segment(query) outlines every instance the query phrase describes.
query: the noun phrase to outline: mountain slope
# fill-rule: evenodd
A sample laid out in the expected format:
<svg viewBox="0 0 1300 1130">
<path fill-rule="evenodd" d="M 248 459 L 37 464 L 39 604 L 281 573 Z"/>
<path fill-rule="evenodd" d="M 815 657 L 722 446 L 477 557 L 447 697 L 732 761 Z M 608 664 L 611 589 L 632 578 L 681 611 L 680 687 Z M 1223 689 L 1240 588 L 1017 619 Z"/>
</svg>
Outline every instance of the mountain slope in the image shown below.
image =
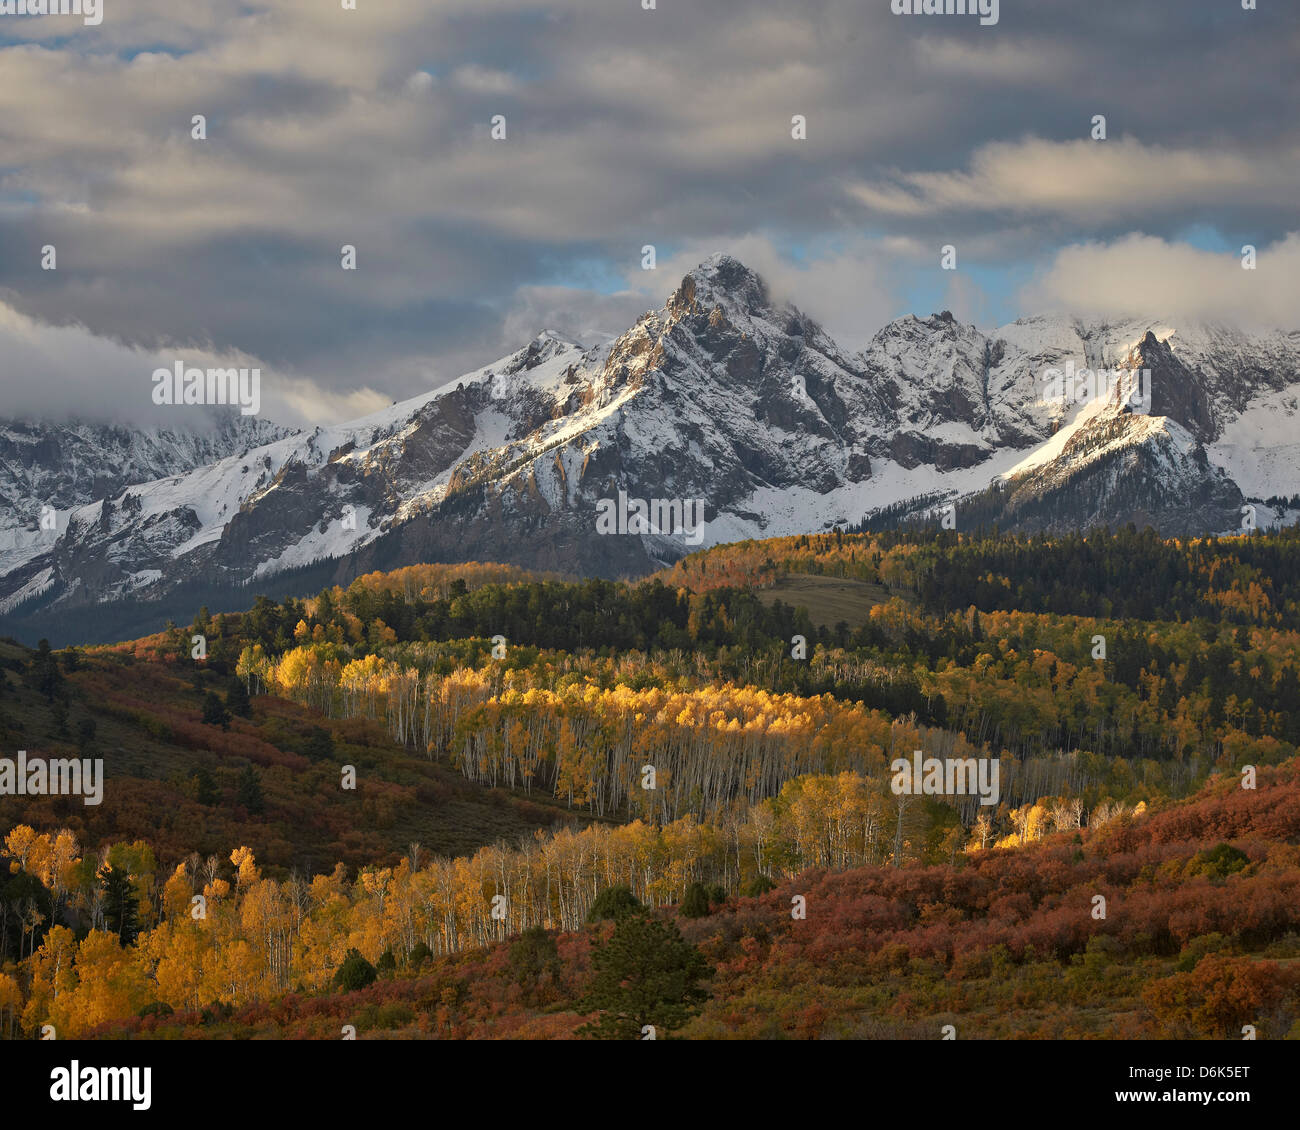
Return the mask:
<svg viewBox="0 0 1300 1130">
<path fill-rule="evenodd" d="M 51 568 L 55 538 L 66 530 L 72 512 L 104 498 L 115 497 L 132 484 L 180 476 L 239 452 L 246 452 L 293 433 L 291 429 L 231 412 L 207 418 L 208 427 L 194 430 L 0 420 L 0 559 L 0 574 L 9 584 L 0 601 L 0 609 L 34 596 L 56 582 Z"/>
<path fill-rule="evenodd" d="M 638 575 L 670 563 L 700 544 L 813 531 L 893 508 L 896 516 L 954 503 L 960 529 L 990 518 L 1009 528 L 1056 531 L 1135 522 L 1177 536 L 1235 529 L 1245 500 L 1300 491 L 1300 455 L 1279 412 L 1293 420 L 1300 394 L 1300 334 L 1249 335 L 1230 328 L 1139 320 L 1109 323 L 1059 316 L 1028 317 L 988 335 L 945 314 L 891 321 L 859 354 L 847 353 L 798 308 L 774 301 L 761 279 L 737 260 L 719 254 L 686 276 L 663 306 L 608 343 L 590 349 L 545 332 L 523 349 L 443 387 L 348 424 L 287 435 L 188 470 L 125 485 L 121 476 L 83 490 L 57 537 L 10 546 L 0 557 L 0 615 L 75 608 L 135 596 L 154 600 L 189 584 L 257 585 L 306 565 L 328 581 L 421 561 L 492 560 L 584 575 Z M 600 515 L 657 499 L 678 503 L 677 524 L 605 534 Z M 1101 394 L 1081 402 L 1050 400 L 1044 378 L 1051 369 L 1102 370 Z M 1106 377 L 1137 381 L 1149 372 L 1150 401 L 1137 407 L 1106 391 Z M 707 522 L 698 530 L 687 520 L 697 499 Z M 1273 425 L 1262 437 L 1252 426 L 1263 417 Z"/>
</svg>

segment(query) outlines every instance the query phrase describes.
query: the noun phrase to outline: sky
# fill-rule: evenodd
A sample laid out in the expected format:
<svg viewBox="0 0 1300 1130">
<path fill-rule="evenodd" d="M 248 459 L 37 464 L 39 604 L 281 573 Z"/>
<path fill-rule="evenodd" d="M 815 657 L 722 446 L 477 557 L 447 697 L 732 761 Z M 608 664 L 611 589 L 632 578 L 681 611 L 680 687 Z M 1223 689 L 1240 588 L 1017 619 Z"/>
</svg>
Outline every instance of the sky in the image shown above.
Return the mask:
<svg viewBox="0 0 1300 1130">
<path fill-rule="evenodd" d="M 102 19 L 0 14 L 0 416 L 147 421 L 152 370 L 179 360 L 261 367 L 264 416 L 295 425 L 342 421 L 434 387 L 518 349 L 545 328 L 588 342 L 626 329 L 712 251 L 739 257 L 849 348 L 861 348 L 889 318 L 947 310 L 986 329 L 1041 311 L 1198 318 L 1295 329 L 1300 321 L 1300 2 L 1217 0 L 1001 0 L 996 25 L 959 15 L 894 15 L 890 0 L 654 0 L 408 0 L 273 0 L 103 0 Z M 1257 248 L 1256 270 L 1242 270 L 1242 246 Z M 356 247 L 356 271 L 342 269 L 342 246 Z M 943 247 L 955 248 L 956 270 L 941 269 Z M 645 245 L 656 248 L 655 270 L 642 269 Z M 1093 139 L 1095 115 L 1105 116 L 1106 139 Z M 205 116 L 206 139 L 194 138 L 193 116 Z"/>
</svg>

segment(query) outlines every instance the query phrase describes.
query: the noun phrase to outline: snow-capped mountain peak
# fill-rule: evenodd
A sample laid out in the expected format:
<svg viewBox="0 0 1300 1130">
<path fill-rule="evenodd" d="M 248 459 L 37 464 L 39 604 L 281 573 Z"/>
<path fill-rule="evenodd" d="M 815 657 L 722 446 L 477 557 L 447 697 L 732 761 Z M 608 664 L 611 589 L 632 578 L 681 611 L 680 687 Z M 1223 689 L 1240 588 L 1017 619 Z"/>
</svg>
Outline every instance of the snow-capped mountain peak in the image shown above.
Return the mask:
<svg viewBox="0 0 1300 1130">
<path fill-rule="evenodd" d="M 1245 499 L 1300 492 L 1300 454 L 1292 440 L 1300 390 L 1300 334 L 1264 334 L 1174 320 L 1105 321 L 1054 314 L 1026 317 L 989 334 L 943 313 L 892 320 L 857 354 L 841 349 L 810 316 L 774 299 L 761 278 L 731 255 L 713 255 L 680 280 L 664 302 L 621 335 L 588 348 L 550 329 L 499 360 L 361 419 L 308 432 L 258 434 L 262 442 L 214 452 L 208 460 L 141 461 L 137 481 L 80 479 L 57 531 L 0 529 L 0 613 L 160 595 L 200 577 L 235 586 L 308 565 L 339 581 L 363 571 L 425 560 L 499 560 L 570 572 L 613 576 L 643 573 L 704 543 L 823 529 L 915 500 L 919 509 L 946 498 L 966 523 L 995 519 L 1005 528 L 1061 530 L 1140 520 L 1172 534 L 1233 529 Z M 596 523 L 600 508 L 619 498 L 703 501 L 707 522 L 696 541 L 662 528 L 609 537 Z M 1113 375 L 1149 384 L 1150 402 L 1135 405 Z M 1052 374 L 1091 372 L 1064 396 L 1052 392 Z M 44 474 L 42 456 L 32 447 L 27 478 Z M 20 441 L 0 428 L 0 460 Z"/>
</svg>

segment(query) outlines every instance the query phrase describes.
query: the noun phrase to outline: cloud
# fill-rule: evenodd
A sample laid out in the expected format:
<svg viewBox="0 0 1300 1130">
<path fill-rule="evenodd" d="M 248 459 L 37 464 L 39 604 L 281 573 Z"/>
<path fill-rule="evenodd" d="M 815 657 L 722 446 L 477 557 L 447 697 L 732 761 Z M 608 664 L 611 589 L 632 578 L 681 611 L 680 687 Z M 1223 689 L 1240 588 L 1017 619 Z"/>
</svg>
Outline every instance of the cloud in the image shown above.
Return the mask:
<svg viewBox="0 0 1300 1130">
<path fill-rule="evenodd" d="M 152 375 L 157 368 L 171 368 L 178 359 L 190 367 L 261 368 L 260 418 L 288 424 L 308 424 L 350 418 L 378 410 L 390 402 L 388 397 L 364 387 L 340 394 L 324 389 L 308 379 L 275 372 L 254 357 L 238 353 L 217 354 L 201 348 L 179 346 L 157 351 L 144 351 L 102 338 L 77 325 L 53 326 L 37 322 L 0 301 L 0 357 L 4 358 L 6 376 L 3 407 L 6 417 L 117 424 L 127 426 L 158 426 L 203 431 L 212 424 L 212 416 L 201 406 L 155 406 Z"/>
<path fill-rule="evenodd" d="M 607 338 L 623 333 L 645 312 L 662 304 L 662 297 L 655 301 L 644 293 L 630 290 L 609 294 L 573 287 L 553 286 L 525 286 L 518 290 L 503 322 L 502 355 L 509 351 L 510 344 L 530 340 L 544 330 L 551 330 L 563 337 L 589 347 Z"/>
<path fill-rule="evenodd" d="M 518 90 L 522 84 L 515 77 L 506 72 L 476 65 L 459 66 L 451 75 L 452 80 L 466 91 L 477 94 L 510 94 Z"/>
<path fill-rule="evenodd" d="M 961 21 L 903 19 L 856 0 L 717 0 L 709 4 L 611 4 L 601 0 L 364 0 L 354 12 L 324 1 L 107 0 L 103 25 L 84 29 L 41 18 L 0 20 L 0 118 L 5 124 L 0 179 L 0 289 L 16 314 L 127 351 L 110 355 L 125 366 L 178 342 L 219 354 L 256 356 L 282 382 L 284 412 L 354 411 L 356 399 L 409 397 L 518 348 L 544 327 L 617 333 L 622 317 L 663 301 L 666 263 L 652 280 L 639 277 L 640 246 L 674 248 L 674 272 L 719 249 L 744 257 L 848 344 L 903 309 L 917 262 L 934 263 L 942 243 L 959 243 L 963 264 L 1008 269 L 1087 241 L 1112 242 L 1135 230 L 1169 242 L 1193 222 L 1270 246 L 1292 229 L 1300 125 L 1280 108 L 1294 88 L 1300 9 L 1225 14 L 1222 0 L 1040 0 L 984 30 Z M 22 368 L 0 354 L 0 412 L 29 402 L 33 375 L 70 367 L 27 351 Z M 600 262 L 609 287 L 572 285 L 576 264 Z M 1085 141 L 1092 113 L 1107 113 L 1114 141 Z M 986 297 L 963 280 L 953 299 L 977 314 Z M 59 334 L 41 341 L 80 357 L 81 339 Z M 59 270 L 40 270 L 40 248 L 58 246 Z M 357 246 L 359 270 L 340 269 L 342 245 Z M 790 137 L 791 115 L 807 116 L 807 141 Z M 489 122 L 505 114 L 508 140 L 491 140 Z M 191 139 L 193 115 L 206 116 L 207 141 Z"/>
<path fill-rule="evenodd" d="M 928 72 L 948 81 L 958 78 L 972 80 L 994 87 L 1038 88 L 1071 82 L 1086 71 L 1090 61 L 1059 38 L 1023 36 L 1017 39 L 999 39 L 993 42 L 930 36 L 917 39 L 916 54 L 918 64 Z"/>
<path fill-rule="evenodd" d="M 1037 138 L 988 144 L 976 152 L 967 171 L 899 173 L 889 180 L 849 184 L 848 194 L 872 211 L 889 216 L 915 217 L 966 212 L 1034 214 L 1111 221 L 1125 217 L 1216 208 L 1237 210 L 1249 207 L 1285 208 L 1292 201 L 1300 174 L 1300 147 L 1254 154 L 1213 150 L 1175 150 L 1145 145 L 1131 137 L 1114 140 L 1054 142 Z"/>
<path fill-rule="evenodd" d="M 1274 244 L 1258 248 L 1256 270 L 1243 269 L 1242 255 L 1215 253 L 1135 233 L 1112 243 L 1088 243 L 1063 248 L 1043 275 L 1024 291 L 1022 302 L 1046 303 L 1076 313 L 1175 316 L 1289 330 L 1300 329 L 1300 233 L 1294 232 Z"/>
</svg>

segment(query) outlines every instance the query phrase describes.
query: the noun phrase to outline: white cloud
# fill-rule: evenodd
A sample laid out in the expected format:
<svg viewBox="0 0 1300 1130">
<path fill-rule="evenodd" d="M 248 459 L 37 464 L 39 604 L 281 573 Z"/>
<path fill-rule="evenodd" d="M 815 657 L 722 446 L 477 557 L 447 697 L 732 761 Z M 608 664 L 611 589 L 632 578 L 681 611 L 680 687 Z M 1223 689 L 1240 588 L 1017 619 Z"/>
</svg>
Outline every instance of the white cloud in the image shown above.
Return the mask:
<svg viewBox="0 0 1300 1130">
<path fill-rule="evenodd" d="M 852 182 L 846 188 L 851 197 L 875 213 L 909 218 L 976 211 L 1023 213 L 1107 221 L 1178 207 L 1288 206 L 1294 201 L 1295 187 L 1300 178 L 1300 149 L 1291 148 L 1248 154 L 1219 148 L 1173 149 L 1146 145 L 1131 137 L 1101 141 L 1083 140 L 1060 142 L 1037 138 L 986 144 L 975 152 L 966 171 L 897 173 L 886 180 Z"/>
<path fill-rule="evenodd" d="M 1258 248 L 1256 270 L 1243 269 L 1241 255 L 1216 253 L 1136 233 L 1109 243 L 1086 243 L 1063 248 L 1043 275 L 1023 290 L 1021 300 L 1027 309 L 1039 309 L 1046 303 L 1072 312 L 1135 315 L 1182 316 L 1236 324 L 1293 330 L 1300 328 L 1300 233 L 1293 232 L 1273 245 Z"/>
<path fill-rule="evenodd" d="M 308 379 L 279 373 L 254 357 L 239 353 L 216 353 L 200 347 L 179 345 L 157 350 L 141 350 L 95 335 L 80 325 L 55 326 L 37 322 L 0 301 L 0 357 L 4 357 L 4 374 L 0 381 L 0 400 L 5 418 L 67 418 L 132 426 L 156 425 L 203 430 L 211 420 L 203 409 L 154 405 L 152 373 L 159 368 L 171 368 L 177 359 L 196 367 L 238 367 L 262 369 L 260 418 L 291 425 L 323 423 L 360 416 L 388 405 L 391 399 L 366 387 L 342 394 L 325 389 Z"/>
</svg>

